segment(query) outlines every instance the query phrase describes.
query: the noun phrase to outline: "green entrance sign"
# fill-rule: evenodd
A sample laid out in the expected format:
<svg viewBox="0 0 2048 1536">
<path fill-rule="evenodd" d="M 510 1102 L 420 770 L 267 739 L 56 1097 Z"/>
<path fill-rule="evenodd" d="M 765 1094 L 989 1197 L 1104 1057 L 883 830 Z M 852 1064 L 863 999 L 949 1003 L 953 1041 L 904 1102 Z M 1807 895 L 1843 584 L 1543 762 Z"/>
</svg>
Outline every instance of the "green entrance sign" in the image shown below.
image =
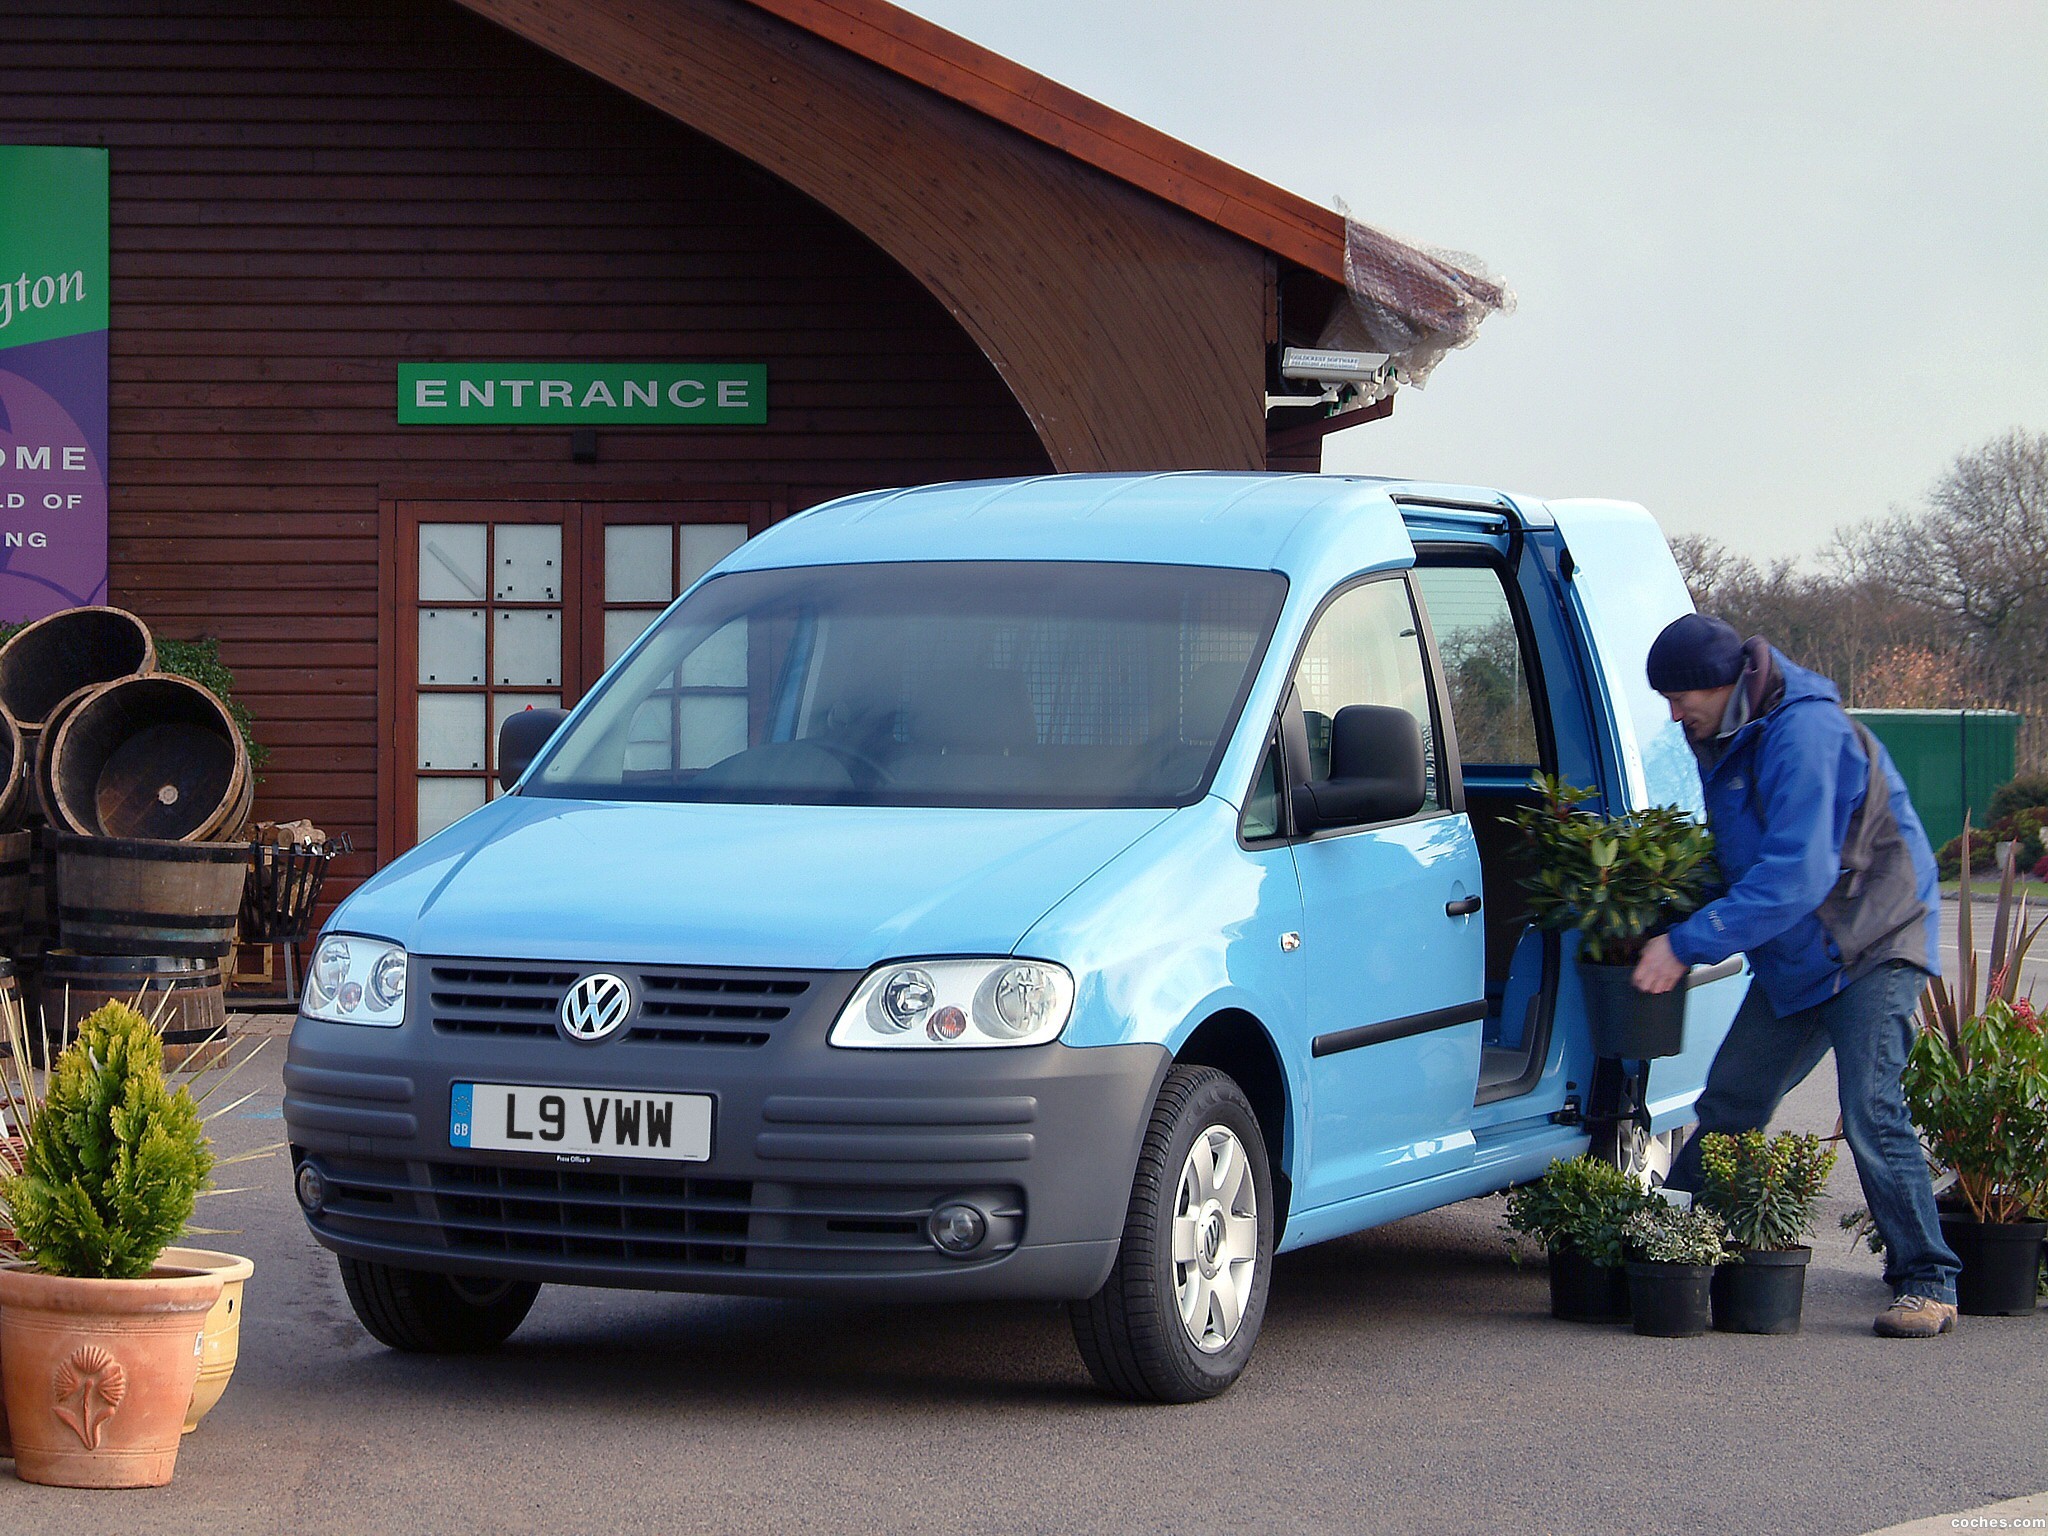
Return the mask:
<svg viewBox="0 0 2048 1536">
<path fill-rule="evenodd" d="M 764 364 L 558 363 L 451 363 L 399 365 L 397 418 L 400 425 L 525 425 L 588 426 L 759 425 L 767 420 L 767 370 Z"/>
</svg>

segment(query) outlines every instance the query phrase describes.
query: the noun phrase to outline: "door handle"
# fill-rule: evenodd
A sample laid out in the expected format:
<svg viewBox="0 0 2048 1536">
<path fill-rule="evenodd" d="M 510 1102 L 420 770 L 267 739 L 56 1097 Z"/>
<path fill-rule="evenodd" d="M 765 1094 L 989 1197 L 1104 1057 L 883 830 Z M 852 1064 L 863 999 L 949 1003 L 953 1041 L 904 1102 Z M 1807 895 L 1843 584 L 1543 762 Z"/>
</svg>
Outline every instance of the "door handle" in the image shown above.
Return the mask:
<svg viewBox="0 0 2048 1536">
<path fill-rule="evenodd" d="M 1480 911 L 1482 906 L 1482 898 L 1477 895 L 1473 895 L 1448 902 L 1445 908 L 1447 916 L 1458 917 L 1471 915 Z"/>
</svg>

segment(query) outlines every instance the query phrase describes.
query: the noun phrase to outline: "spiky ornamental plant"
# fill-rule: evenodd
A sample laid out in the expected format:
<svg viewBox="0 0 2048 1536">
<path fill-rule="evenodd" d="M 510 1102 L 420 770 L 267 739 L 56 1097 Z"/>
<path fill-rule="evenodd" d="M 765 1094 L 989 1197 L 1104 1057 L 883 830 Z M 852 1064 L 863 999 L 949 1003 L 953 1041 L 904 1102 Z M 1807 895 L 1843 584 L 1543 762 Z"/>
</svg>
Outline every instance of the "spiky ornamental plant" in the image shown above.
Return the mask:
<svg viewBox="0 0 2048 1536">
<path fill-rule="evenodd" d="M 21 1173 L 5 1182 L 5 1196 L 21 1251 L 46 1273 L 83 1278 L 136 1278 L 146 1275 L 163 1249 L 184 1229 L 214 1163 L 197 1108 L 183 1086 L 173 1090 L 165 1082 L 161 1040 L 140 1013 L 122 1003 L 108 1003 L 82 1021 L 76 1040 L 58 1056 L 29 1135 Z"/>
<path fill-rule="evenodd" d="M 1838 1155 L 1817 1136 L 1786 1133 L 1769 1137 L 1754 1130 L 1735 1135 L 1709 1132 L 1701 1141 L 1703 1179 L 1698 1203 L 1720 1216 L 1727 1226 L 1730 1241 L 1740 1249 L 1787 1250 L 1800 1246 L 1802 1238 L 1811 1232 L 1820 1199 Z"/>
</svg>

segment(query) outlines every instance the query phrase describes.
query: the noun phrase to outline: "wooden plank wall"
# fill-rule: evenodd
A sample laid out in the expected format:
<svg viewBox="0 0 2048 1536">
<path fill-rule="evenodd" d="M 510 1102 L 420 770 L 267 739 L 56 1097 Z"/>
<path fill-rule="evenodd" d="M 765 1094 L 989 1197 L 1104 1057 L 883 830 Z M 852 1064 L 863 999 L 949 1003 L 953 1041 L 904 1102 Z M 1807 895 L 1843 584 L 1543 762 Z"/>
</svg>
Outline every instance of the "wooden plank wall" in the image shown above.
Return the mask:
<svg viewBox="0 0 2048 1536">
<path fill-rule="evenodd" d="M 1264 466 L 1265 345 L 1273 339 L 1268 252 L 1193 213 L 926 88 L 743 0 L 465 0 L 461 1 L 784 177 L 867 233 L 961 318 L 1029 415 L 1060 470 L 1257 469 Z M 1028 91 L 1030 74 L 1012 65 L 1009 84 Z"/>
<path fill-rule="evenodd" d="M 941 478 L 1044 471 L 1050 461 L 1015 400 L 957 323 L 914 281 L 850 226 L 749 163 L 451 4 L 410 0 L 14 0 L 0 51 L 0 142 L 99 145 L 112 148 L 112 591 L 169 636 L 215 635 L 273 755 L 257 803 L 261 816 L 309 818 L 375 847 L 378 493 L 393 484 L 485 499 L 504 486 L 558 485 L 568 499 L 618 484 L 772 484 L 787 489 L 792 510 L 847 490 Z M 571 463 L 567 431 L 397 429 L 394 374 L 399 361 L 442 358 L 594 360 L 648 358 L 766 361 L 771 421 L 764 429 L 606 433 L 595 466 Z"/>
</svg>

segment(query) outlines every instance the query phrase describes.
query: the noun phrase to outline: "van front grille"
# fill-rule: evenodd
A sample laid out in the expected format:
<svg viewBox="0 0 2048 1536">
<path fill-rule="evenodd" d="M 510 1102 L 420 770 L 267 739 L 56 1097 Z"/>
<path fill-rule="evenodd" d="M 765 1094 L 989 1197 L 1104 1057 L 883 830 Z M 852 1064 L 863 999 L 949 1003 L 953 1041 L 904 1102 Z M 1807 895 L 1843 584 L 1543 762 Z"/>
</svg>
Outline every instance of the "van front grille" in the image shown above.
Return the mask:
<svg viewBox="0 0 2048 1536">
<path fill-rule="evenodd" d="M 638 1010 L 621 1037 L 661 1044 L 755 1047 L 766 1043 L 812 988 L 813 978 L 804 975 L 658 967 L 605 966 L 633 983 Z M 535 963 L 426 960 L 426 1008 L 435 1030 L 446 1033 L 534 1038 L 553 1038 L 563 997 L 578 978 L 600 967 L 579 967 L 559 962 Z"/>
</svg>

